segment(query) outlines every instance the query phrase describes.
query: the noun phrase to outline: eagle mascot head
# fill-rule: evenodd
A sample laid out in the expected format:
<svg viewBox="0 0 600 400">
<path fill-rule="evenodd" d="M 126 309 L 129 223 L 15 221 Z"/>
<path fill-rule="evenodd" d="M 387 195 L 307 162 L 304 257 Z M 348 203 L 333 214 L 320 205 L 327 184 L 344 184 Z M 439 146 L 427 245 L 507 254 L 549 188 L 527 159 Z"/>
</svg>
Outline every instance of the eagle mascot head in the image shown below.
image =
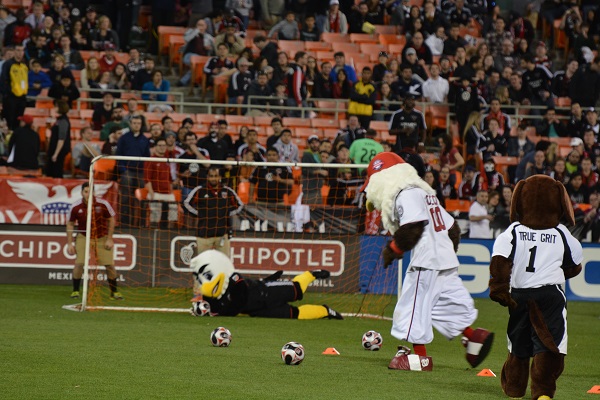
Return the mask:
<svg viewBox="0 0 600 400">
<path fill-rule="evenodd" d="M 193 271 L 193 275 L 199 284 L 201 289 L 201 293 L 203 297 L 220 298 L 227 290 L 230 278 L 234 272 L 234 267 L 232 262 L 226 255 L 219 251 L 215 250 L 206 250 L 192 259 L 190 264 Z"/>
<path fill-rule="evenodd" d="M 406 188 L 411 187 L 417 187 L 421 188 L 430 194 L 436 194 L 435 190 L 419 177 L 417 172 L 414 167 L 404 161 L 401 157 L 394 153 L 390 152 L 383 152 L 378 154 L 371 160 L 367 170 L 367 179 L 361 189 L 366 192 L 367 202 L 366 204 L 369 211 L 376 209 L 380 211 L 383 225 L 393 235 L 398 228 L 398 222 L 395 211 L 395 200 L 399 193 Z"/>
</svg>

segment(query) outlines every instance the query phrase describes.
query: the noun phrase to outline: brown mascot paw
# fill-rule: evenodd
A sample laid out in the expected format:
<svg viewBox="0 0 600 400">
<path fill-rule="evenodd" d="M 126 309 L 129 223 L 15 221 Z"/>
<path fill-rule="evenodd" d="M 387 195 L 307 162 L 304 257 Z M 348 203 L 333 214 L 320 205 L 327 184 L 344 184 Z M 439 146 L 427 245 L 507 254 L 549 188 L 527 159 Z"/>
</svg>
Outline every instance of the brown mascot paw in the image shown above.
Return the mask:
<svg viewBox="0 0 600 400">
<path fill-rule="evenodd" d="M 489 282 L 490 293 L 489 296 L 493 301 L 497 302 L 503 306 L 513 309 L 517 308 L 517 303 L 512 298 L 510 292 L 510 280 L 512 269 L 512 261 L 502 256 L 493 256 L 490 266 L 490 270 L 491 278 Z"/>
</svg>

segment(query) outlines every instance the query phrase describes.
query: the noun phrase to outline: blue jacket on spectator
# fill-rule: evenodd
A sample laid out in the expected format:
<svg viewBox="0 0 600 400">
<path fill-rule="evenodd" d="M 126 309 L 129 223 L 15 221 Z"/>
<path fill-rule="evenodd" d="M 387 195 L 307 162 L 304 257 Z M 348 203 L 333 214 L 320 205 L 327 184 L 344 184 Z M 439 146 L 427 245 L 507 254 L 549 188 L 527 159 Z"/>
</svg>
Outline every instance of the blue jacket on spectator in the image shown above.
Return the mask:
<svg viewBox="0 0 600 400">
<path fill-rule="evenodd" d="M 143 133 L 140 133 L 136 136 L 130 131 L 120 137 L 117 143 L 117 155 L 121 156 L 150 157 L 150 144 L 148 138 L 145 137 Z M 119 172 L 122 173 L 128 170 L 132 170 L 139 175 L 143 174 L 144 162 L 142 161 L 130 161 L 120 160 L 118 163 Z"/>
<path fill-rule="evenodd" d="M 170 83 L 166 80 L 163 79 L 159 88 L 156 87 L 152 81 L 145 83 L 142 88 L 143 92 L 170 92 Z M 163 102 L 167 101 L 167 94 L 159 94 L 155 95 L 149 94 L 142 94 L 142 100 L 153 100 Z"/>
<path fill-rule="evenodd" d="M 30 69 L 28 73 L 28 91 L 27 96 L 35 96 L 39 95 L 42 89 L 52 87 L 52 82 L 49 77 L 45 72 L 41 71 L 40 70 L 37 74 Z M 34 85 L 39 83 L 40 86 L 36 88 Z"/>
</svg>

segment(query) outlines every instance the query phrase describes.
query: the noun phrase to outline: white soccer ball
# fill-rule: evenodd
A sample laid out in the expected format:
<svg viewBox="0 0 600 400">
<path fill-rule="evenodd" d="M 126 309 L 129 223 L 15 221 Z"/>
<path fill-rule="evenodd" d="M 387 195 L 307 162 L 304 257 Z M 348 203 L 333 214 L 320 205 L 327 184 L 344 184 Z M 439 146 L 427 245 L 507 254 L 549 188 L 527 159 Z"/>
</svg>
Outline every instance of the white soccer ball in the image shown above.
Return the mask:
<svg viewBox="0 0 600 400">
<path fill-rule="evenodd" d="M 226 347 L 230 346 L 232 338 L 231 332 L 226 328 L 222 327 L 218 327 L 212 331 L 210 338 L 212 345 L 216 347 Z"/>
<path fill-rule="evenodd" d="M 380 333 L 372 330 L 371 330 L 363 334 L 362 339 L 362 345 L 364 349 L 372 351 L 378 351 L 382 347 L 383 339 Z"/>
<path fill-rule="evenodd" d="M 207 301 L 201 300 L 199 301 L 193 302 L 192 306 L 190 310 L 191 314 L 194 316 L 211 316 L 210 311 L 210 305 Z"/>
<path fill-rule="evenodd" d="M 288 365 L 297 365 L 301 363 L 304 359 L 305 355 L 304 347 L 300 343 L 292 342 L 287 342 L 283 347 L 281 351 L 281 356 L 283 361 Z"/>
</svg>

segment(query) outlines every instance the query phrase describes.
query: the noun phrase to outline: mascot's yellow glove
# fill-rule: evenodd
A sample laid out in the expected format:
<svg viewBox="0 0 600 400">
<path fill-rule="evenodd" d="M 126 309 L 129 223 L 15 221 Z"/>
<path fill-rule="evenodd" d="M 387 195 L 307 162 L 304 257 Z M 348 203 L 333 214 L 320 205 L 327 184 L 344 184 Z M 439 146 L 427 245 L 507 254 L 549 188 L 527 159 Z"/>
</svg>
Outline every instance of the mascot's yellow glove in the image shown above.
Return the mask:
<svg viewBox="0 0 600 400">
<path fill-rule="evenodd" d="M 375 210 L 375 206 L 374 205 L 371 201 L 367 200 L 366 203 L 366 205 L 367 211 L 372 212 Z"/>
</svg>

